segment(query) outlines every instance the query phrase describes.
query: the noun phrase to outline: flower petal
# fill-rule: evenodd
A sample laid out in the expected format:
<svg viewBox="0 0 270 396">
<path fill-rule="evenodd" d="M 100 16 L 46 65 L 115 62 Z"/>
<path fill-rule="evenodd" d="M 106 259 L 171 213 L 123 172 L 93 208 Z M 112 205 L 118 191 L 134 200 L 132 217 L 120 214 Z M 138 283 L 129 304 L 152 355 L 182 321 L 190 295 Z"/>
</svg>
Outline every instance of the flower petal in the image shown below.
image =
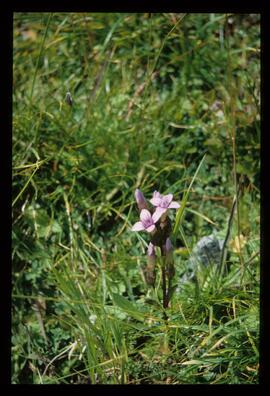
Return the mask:
<svg viewBox="0 0 270 396">
<path fill-rule="evenodd" d="M 145 228 L 142 222 L 136 222 L 133 226 L 131 230 L 134 231 L 140 231 L 145 229 Z"/>
<path fill-rule="evenodd" d="M 163 197 L 159 192 L 155 190 L 153 194 L 153 198 L 162 198 Z"/>
<path fill-rule="evenodd" d="M 149 221 L 151 218 L 151 213 L 146 209 L 142 209 L 140 213 L 140 219 L 143 223 L 148 222 L 149 222 Z"/>
<path fill-rule="evenodd" d="M 161 198 L 155 197 L 151 199 L 150 200 L 151 204 L 154 206 L 159 206 L 160 202 L 161 202 Z"/>
<path fill-rule="evenodd" d="M 162 215 L 167 211 L 167 208 L 165 208 L 157 207 L 157 208 L 154 213 L 152 217 L 152 218 L 155 224 L 158 220 L 159 220 Z"/>
<path fill-rule="evenodd" d="M 172 201 L 168 207 L 168 208 L 172 208 L 176 209 L 180 208 L 180 204 L 175 201 Z"/>
<path fill-rule="evenodd" d="M 154 224 L 152 226 L 151 224 L 148 228 L 147 226 L 146 230 L 149 234 L 150 233 L 156 229 L 154 228 L 156 228 Z"/>
<path fill-rule="evenodd" d="M 173 198 L 173 194 L 166 194 L 168 195 L 164 195 L 163 198 L 164 201 L 168 202 L 168 204 L 170 204 Z"/>
</svg>

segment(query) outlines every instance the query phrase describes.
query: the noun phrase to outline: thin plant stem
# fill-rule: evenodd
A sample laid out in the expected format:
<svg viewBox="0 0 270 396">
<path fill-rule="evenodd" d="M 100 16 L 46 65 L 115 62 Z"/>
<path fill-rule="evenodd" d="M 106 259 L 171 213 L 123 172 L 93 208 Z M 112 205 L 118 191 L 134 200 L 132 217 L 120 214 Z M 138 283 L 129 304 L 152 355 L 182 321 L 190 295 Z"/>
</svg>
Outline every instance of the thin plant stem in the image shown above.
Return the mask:
<svg viewBox="0 0 270 396">
<path fill-rule="evenodd" d="M 227 73 L 228 87 L 230 95 L 230 110 L 229 108 L 230 117 L 229 130 L 232 143 L 233 168 L 233 178 L 236 197 L 236 201 L 235 203 L 236 207 L 237 225 L 237 229 L 238 239 L 240 242 L 240 216 L 239 207 L 238 190 L 237 173 L 236 166 L 237 168 L 236 149 L 236 126 L 235 119 L 236 121 L 235 109 L 236 111 L 235 91 L 232 80 L 232 64 L 231 59 L 230 42 L 228 36 L 226 41 L 227 53 Z M 243 279 L 243 275 L 244 269 L 240 243 L 239 244 L 239 256 L 242 276 L 241 279 Z M 225 29 L 228 25 L 228 16 L 227 14 L 226 22 Z"/>
<path fill-rule="evenodd" d="M 236 196 L 234 198 L 231 210 L 230 216 L 228 221 L 227 230 L 226 234 L 221 253 L 220 265 L 218 269 L 219 273 L 219 276 L 218 281 L 221 282 L 223 277 L 224 273 L 226 267 L 225 267 L 227 252 L 227 244 L 231 234 L 232 225 L 233 223 L 233 219 L 235 211 L 237 199 L 237 193 Z"/>
<path fill-rule="evenodd" d="M 167 296 L 166 279 L 166 271 L 164 266 L 162 262 L 162 282 L 163 298 L 163 308 L 166 309 L 167 307 Z"/>
<path fill-rule="evenodd" d="M 171 292 L 172 290 L 172 278 L 170 275 L 168 278 L 168 288 L 167 295 L 168 305 L 169 303 L 169 302 L 172 296 Z"/>
<path fill-rule="evenodd" d="M 41 55 L 42 54 L 49 27 L 51 19 L 53 14 L 51 12 L 48 17 L 45 30 L 42 41 L 35 69 L 31 87 L 30 96 L 30 104 L 32 105 L 32 101 L 33 93 L 37 75 L 39 63 L 40 63 Z M 30 109 L 31 107 L 31 106 L 29 107 Z"/>
</svg>

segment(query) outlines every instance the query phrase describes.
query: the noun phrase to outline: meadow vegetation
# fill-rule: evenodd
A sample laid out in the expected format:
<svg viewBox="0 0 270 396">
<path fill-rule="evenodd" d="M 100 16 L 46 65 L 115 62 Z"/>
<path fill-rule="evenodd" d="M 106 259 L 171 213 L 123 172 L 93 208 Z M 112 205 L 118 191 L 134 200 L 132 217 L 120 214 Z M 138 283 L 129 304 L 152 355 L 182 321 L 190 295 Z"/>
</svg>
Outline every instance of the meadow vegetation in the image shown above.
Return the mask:
<svg viewBox="0 0 270 396">
<path fill-rule="evenodd" d="M 259 14 L 93 13 L 14 13 L 13 72 L 13 152 L 12 305 L 12 383 L 53 384 L 258 384 L 259 356 L 260 228 L 260 20 Z M 170 214 L 174 230 L 175 291 L 166 312 L 168 319 L 164 320 L 160 268 L 158 268 L 155 289 L 147 285 L 142 268 L 145 264 L 149 234 L 130 230 L 139 217 L 134 194 L 138 187 L 149 201 L 155 189 L 165 195 L 171 193 L 181 207 Z M 220 277 L 214 269 L 218 264 L 199 270 L 195 279 L 181 283 L 191 251 L 201 238 L 214 233 L 223 239 L 230 230 L 224 274 Z M 229 223 L 234 197 L 237 196 L 236 209 Z M 66 101 L 67 91 L 72 95 L 72 105 Z"/>
</svg>

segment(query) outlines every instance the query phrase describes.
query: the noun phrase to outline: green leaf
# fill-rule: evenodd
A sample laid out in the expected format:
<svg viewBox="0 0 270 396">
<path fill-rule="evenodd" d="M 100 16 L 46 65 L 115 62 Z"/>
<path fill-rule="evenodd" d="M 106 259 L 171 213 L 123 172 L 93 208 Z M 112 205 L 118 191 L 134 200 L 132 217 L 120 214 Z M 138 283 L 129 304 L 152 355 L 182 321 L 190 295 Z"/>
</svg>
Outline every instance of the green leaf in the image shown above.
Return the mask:
<svg viewBox="0 0 270 396">
<path fill-rule="evenodd" d="M 136 307 L 129 301 L 127 299 L 120 295 L 115 293 L 111 293 L 112 299 L 114 304 L 126 312 L 131 316 L 140 321 L 144 321 L 144 315 L 142 312 L 138 311 Z"/>
<path fill-rule="evenodd" d="M 217 226 L 217 223 L 213 222 L 213 221 L 203 214 L 198 212 L 198 211 L 195 210 L 190 208 L 186 208 L 186 210 L 197 215 L 198 216 L 202 218 L 208 222 L 216 226 Z"/>
</svg>

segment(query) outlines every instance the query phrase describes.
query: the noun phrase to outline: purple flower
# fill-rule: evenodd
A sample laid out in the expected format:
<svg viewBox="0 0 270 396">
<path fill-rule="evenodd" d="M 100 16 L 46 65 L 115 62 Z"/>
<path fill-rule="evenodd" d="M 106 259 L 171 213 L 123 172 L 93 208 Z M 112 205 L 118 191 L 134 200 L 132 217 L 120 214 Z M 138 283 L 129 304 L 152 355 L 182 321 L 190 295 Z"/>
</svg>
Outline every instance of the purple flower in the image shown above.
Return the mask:
<svg viewBox="0 0 270 396">
<path fill-rule="evenodd" d="M 140 213 L 140 219 L 141 221 L 135 223 L 132 228 L 132 231 L 140 231 L 144 230 L 150 233 L 154 231 L 156 228 L 154 223 L 157 222 L 153 220 L 153 219 L 150 212 L 146 209 L 142 209 Z"/>
<path fill-rule="evenodd" d="M 142 192 L 138 189 L 136 189 L 135 192 L 135 197 L 138 207 L 140 211 L 143 209 L 147 209 L 148 205 L 147 206 L 147 202 Z"/>
<path fill-rule="evenodd" d="M 172 201 L 173 199 L 173 194 L 164 195 L 164 196 L 159 193 L 160 192 L 155 191 L 153 195 L 153 198 L 149 201 L 153 204 L 152 205 L 157 207 L 153 215 L 153 219 L 155 223 L 159 220 L 162 215 L 167 212 L 167 210 L 171 208 L 176 209 L 177 209 L 181 206 L 176 201 Z"/>
</svg>

